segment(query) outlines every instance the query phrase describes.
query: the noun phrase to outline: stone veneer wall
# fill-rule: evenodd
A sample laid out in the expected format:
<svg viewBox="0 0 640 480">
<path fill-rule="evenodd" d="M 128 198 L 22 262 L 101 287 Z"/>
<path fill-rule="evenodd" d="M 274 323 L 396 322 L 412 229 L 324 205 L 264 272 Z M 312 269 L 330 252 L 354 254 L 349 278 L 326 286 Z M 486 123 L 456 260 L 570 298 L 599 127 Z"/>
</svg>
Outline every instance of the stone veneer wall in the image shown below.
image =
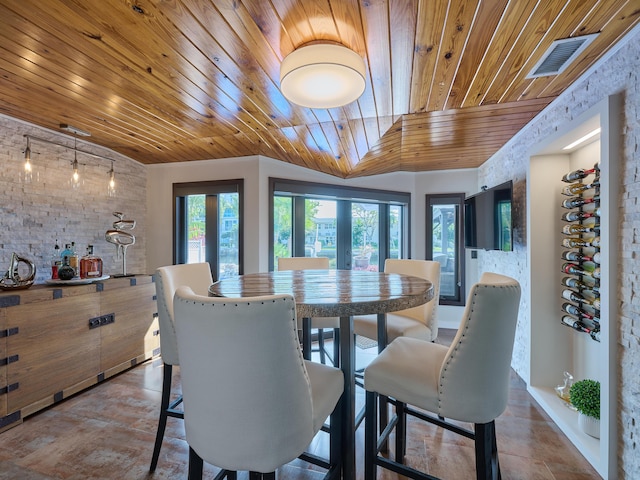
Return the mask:
<svg viewBox="0 0 640 480">
<path fill-rule="evenodd" d="M 529 149 L 558 130 L 559 126 L 575 118 L 608 96 L 622 93 L 624 109 L 623 118 L 621 171 L 619 204 L 621 222 L 619 226 L 620 250 L 618 265 L 620 275 L 611 291 L 618 292 L 619 311 L 618 322 L 618 356 L 620 364 L 617 382 L 618 398 L 618 436 L 619 478 L 640 479 L 640 457 L 635 440 L 640 437 L 640 377 L 638 373 L 640 362 L 640 52 L 640 29 L 636 28 L 630 39 L 610 58 L 602 63 L 589 75 L 557 99 L 493 157 L 479 169 L 480 184 L 495 185 L 512 178 L 515 184 L 514 219 L 515 247 L 512 253 L 484 252 L 479 260 L 479 271 L 496 271 L 515 277 L 521 282 L 525 294 L 528 290 L 529 276 L 527 260 L 526 229 L 526 177 Z M 530 360 L 528 332 L 531 320 L 528 316 L 528 298 L 524 294 L 514 350 L 514 367 L 524 378 L 528 378 Z"/>
<path fill-rule="evenodd" d="M 78 153 L 80 170 L 84 183 L 77 191 L 71 188 L 69 182 L 72 172 L 73 151 L 53 145 L 35 141 L 31 143 L 31 158 L 34 169 L 34 181 L 25 184 L 20 180 L 23 169 L 26 140 L 23 135 L 28 134 L 73 147 L 73 137 L 63 135 L 0 115 L 0 276 L 8 269 L 12 251 L 33 260 L 37 268 L 37 284 L 50 277 L 50 262 L 56 238 L 63 249 L 64 244 L 75 240 L 80 257 L 84 254 L 88 244 L 94 244 L 94 253 L 103 259 L 105 274 L 122 273 L 122 260 L 116 256 L 116 246 L 105 242 L 104 235 L 116 219 L 112 213 L 116 211 L 124 212 L 125 218 L 136 219 L 136 227 L 132 232 L 136 237 L 136 244 L 127 249 L 127 273 L 146 273 L 145 238 L 146 194 L 146 171 L 144 166 L 114 152 L 78 141 L 78 149 L 115 159 L 117 197 L 107 197 L 108 171 L 111 165 L 109 161 Z"/>
</svg>

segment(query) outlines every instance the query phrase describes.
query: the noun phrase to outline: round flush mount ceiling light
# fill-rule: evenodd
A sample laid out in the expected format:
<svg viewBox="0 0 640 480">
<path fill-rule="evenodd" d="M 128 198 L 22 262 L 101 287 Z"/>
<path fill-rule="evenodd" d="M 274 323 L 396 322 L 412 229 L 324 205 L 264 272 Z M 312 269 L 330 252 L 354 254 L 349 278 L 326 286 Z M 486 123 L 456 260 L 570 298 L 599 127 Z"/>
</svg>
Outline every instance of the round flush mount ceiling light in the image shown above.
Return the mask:
<svg viewBox="0 0 640 480">
<path fill-rule="evenodd" d="M 365 65 L 362 57 L 347 47 L 337 44 L 314 44 L 301 47 L 290 54 L 282 61 L 280 72 L 280 83 L 281 91 L 286 98 L 293 103 L 304 107 L 325 109 L 339 107 L 357 100 L 365 90 Z"/>
</svg>

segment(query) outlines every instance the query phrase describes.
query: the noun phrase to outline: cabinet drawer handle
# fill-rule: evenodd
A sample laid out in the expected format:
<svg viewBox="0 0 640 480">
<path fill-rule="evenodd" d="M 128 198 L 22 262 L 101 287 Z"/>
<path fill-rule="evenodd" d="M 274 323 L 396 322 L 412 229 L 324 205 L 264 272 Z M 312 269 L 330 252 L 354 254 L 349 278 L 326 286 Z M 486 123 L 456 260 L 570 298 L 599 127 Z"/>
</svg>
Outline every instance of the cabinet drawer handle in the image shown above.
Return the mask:
<svg viewBox="0 0 640 480">
<path fill-rule="evenodd" d="M 19 382 L 16 382 L 16 383 L 5 386 L 0 388 L 0 395 L 9 393 L 19 388 Z"/>
<path fill-rule="evenodd" d="M 19 355 L 16 354 L 5 358 L 0 359 L 0 366 L 5 366 L 9 364 L 13 363 L 19 360 Z"/>
<path fill-rule="evenodd" d="M 0 338 L 8 337 L 19 333 L 19 327 L 15 327 L 4 330 L 0 330 Z"/>
</svg>

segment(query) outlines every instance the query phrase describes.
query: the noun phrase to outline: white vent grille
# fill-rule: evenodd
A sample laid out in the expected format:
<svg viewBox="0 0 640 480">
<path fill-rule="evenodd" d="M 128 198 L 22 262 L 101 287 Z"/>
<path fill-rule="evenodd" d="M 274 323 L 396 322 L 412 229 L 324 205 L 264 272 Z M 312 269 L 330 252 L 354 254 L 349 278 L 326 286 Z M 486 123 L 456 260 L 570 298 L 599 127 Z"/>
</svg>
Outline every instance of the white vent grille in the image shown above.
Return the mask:
<svg viewBox="0 0 640 480">
<path fill-rule="evenodd" d="M 532 78 L 544 76 L 557 75 L 564 71 L 597 36 L 598 34 L 594 34 L 577 37 L 555 40 L 533 68 L 526 78 Z"/>
</svg>

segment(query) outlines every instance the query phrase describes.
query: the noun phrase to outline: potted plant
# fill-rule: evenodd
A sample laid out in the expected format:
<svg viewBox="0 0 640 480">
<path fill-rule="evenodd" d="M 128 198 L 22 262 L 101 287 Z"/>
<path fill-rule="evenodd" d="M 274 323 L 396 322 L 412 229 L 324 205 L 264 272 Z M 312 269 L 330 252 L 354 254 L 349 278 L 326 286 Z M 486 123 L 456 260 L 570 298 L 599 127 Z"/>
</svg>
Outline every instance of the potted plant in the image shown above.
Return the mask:
<svg viewBox="0 0 640 480">
<path fill-rule="evenodd" d="M 358 255 L 354 256 L 354 269 L 359 270 L 365 270 L 369 265 L 369 261 L 371 256 L 373 252 L 373 247 L 370 245 L 363 246 Z"/>
<path fill-rule="evenodd" d="M 570 403 L 575 407 L 578 412 L 578 423 L 581 429 L 587 434 L 599 439 L 600 429 L 600 382 L 589 379 L 585 379 L 575 382 L 570 389 Z"/>
</svg>

